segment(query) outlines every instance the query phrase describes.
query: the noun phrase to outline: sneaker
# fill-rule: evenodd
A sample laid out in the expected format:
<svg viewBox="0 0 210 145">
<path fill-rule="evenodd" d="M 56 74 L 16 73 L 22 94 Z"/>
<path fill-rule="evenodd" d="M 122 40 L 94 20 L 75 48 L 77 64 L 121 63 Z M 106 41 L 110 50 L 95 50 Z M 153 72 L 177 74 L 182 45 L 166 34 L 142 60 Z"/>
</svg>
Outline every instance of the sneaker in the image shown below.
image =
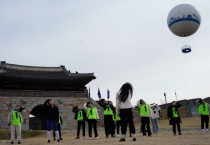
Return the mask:
<svg viewBox="0 0 210 145">
<path fill-rule="evenodd" d="M 182 133 L 179 133 L 179 135 L 182 135 Z"/>
<path fill-rule="evenodd" d="M 97 137 L 94 138 L 99 139 L 98 135 Z"/>
<path fill-rule="evenodd" d="M 11 143 L 12 144 L 14 144 L 13 140 Z"/>
<path fill-rule="evenodd" d="M 21 144 L 20 140 L 19 142 L 18 140 L 18 144 Z"/>
<path fill-rule="evenodd" d="M 209 131 L 209 129 L 206 129 L 205 132 L 208 133 Z"/>
<path fill-rule="evenodd" d="M 74 139 L 79 139 L 81 137 L 78 136 Z"/>
<path fill-rule="evenodd" d="M 93 138 L 89 137 L 89 141 L 90 140 Z"/>
<path fill-rule="evenodd" d="M 115 137 L 114 133 L 113 135 L 111 135 L 112 138 L 116 138 Z"/>
<path fill-rule="evenodd" d="M 50 140 L 46 141 L 49 143 L 50 143 Z"/>
<path fill-rule="evenodd" d="M 118 141 L 121 142 L 125 142 L 125 138 L 122 138 Z"/>
<path fill-rule="evenodd" d="M 136 141 L 136 138 L 133 138 L 133 141 Z"/>
<path fill-rule="evenodd" d="M 121 135 L 117 134 L 118 137 Z"/>
<path fill-rule="evenodd" d="M 60 139 L 58 139 L 57 142 L 60 142 Z"/>
</svg>

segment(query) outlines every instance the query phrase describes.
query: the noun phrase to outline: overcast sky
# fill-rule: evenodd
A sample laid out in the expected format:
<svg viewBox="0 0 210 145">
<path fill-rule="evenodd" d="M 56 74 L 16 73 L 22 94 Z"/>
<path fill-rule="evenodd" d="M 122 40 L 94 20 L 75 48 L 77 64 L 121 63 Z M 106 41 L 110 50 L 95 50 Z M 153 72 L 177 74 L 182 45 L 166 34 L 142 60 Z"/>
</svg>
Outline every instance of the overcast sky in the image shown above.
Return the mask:
<svg viewBox="0 0 210 145">
<path fill-rule="evenodd" d="M 199 97 L 204 98 L 210 96 L 210 28 L 210 7 L 210 0 L 204 0 L 130 0 L 38 0 L 0 0 L 0 59 L 8 63 L 35 66 L 56 66 L 65 65 L 66 69 L 72 72 L 87 73 L 95 72 L 96 79 L 86 86 L 91 89 L 91 98 L 98 99 L 97 92 L 99 86 L 103 98 L 107 98 L 107 89 L 110 90 L 111 99 L 115 104 L 116 93 L 125 82 L 129 82 L 133 85 L 134 91 L 132 102 L 134 106 L 138 100 L 143 99 L 149 103 L 156 103 L 161 104 L 165 102 L 163 94 L 166 93 L 168 102 L 176 100 L 175 93 L 176 91 L 178 100 L 195 98 Z M 172 34 L 168 28 L 167 23 L 167 16 L 170 10 L 175 6 L 182 3 L 188 3 L 194 5 L 201 15 L 201 25 L 198 31 L 193 35 L 186 39 L 180 38 Z M 181 47 L 185 44 L 189 44 L 192 48 L 192 52 L 188 54 L 182 54 Z"/>
</svg>

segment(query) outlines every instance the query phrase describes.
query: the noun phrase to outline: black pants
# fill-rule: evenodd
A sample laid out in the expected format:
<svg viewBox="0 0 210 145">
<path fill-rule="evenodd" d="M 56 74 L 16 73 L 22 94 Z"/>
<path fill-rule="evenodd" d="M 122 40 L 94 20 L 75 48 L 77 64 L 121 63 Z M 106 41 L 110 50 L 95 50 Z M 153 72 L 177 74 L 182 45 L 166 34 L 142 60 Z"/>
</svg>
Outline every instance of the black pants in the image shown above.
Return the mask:
<svg viewBox="0 0 210 145">
<path fill-rule="evenodd" d="M 105 130 L 105 134 L 108 138 L 109 133 L 110 134 L 113 136 L 115 133 L 115 124 L 113 123 L 115 123 L 113 119 L 113 116 L 111 115 L 104 115 L 104 124 Z"/>
<path fill-rule="evenodd" d="M 172 124 L 174 136 L 176 133 L 176 126 L 178 131 L 180 134 L 181 132 L 180 119 L 178 118 L 172 118 Z"/>
<path fill-rule="evenodd" d="M 117 133 L 119 136 L 119 131 L 121 124 L 121 120 L 117 121 L 116 122 L 116 127 Z"/>
<path fill-rule="evenodd" d="M 89 137 L 92 138 L 92 126 L 94 130 L 95 137 L 98 137 L 97 126 L 97 120 L 95 119 L 88 119 L 88 129 Z"/>
<path fill-rule="evenodd" d="M 59 122 L 58 125 L 57 124 L 59 134 L 60 140 L 61 138 L 61 124 Z M 55 141 L 55 131 L 53 131 L 53 136 Z"/>
<path fill-rule="evenodd" d="M 85 121 L 78 121 L 77 132 L 77 137 L 81 136 L 80 135 L 80 129 L 82 125 L 83 138 L 85 135 Z"/>
<path fill-rule="evenodd" d="M 148 117 L 141 117 L 141 121 L 142 127 L 141 125 L 142 129 L 143 136 L 146 136 L 148 131 L 148 136 L 151 136 L 150 121 L 150 118 Z M 146 130 L 147 127 L 147 132 Z"/>
<path fill-rule="evenodd" d="M 207 115 L 201 115 L 201 129 L 204 129 L 204 123 L 206 128 L 207 130 L 208 128 L 209 120 L 209 116 Z"/>
<path fill-rule="evenodd" d="M 135 134 L 135 128 L 133 118 L 134 118 L 133 115 L 132 108 L 127 108 L 129 109 L 120 109 L 121 126 L 121 131 L 122 135 L 126 135 L 127 129 L 127 124 L 129 124 L 129 129 L 130 127 L 131 134 Z"/>
</svg>

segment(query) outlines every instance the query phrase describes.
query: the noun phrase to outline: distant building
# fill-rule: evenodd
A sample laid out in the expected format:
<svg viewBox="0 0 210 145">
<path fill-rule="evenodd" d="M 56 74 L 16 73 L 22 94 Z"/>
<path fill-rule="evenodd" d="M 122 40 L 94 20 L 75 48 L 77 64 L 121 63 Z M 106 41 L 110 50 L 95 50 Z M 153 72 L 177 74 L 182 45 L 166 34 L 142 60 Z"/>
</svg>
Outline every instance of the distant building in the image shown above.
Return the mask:
<svg viewBox="0 0 210 145">
<path fill-rule="evenodd" d="M 180 100 L 176 102 L 179 102 L 181 104 L 180 111 L 181 117 L 190 117 L 199 116 L 198 111 L 198 106 L 199 104 L 195 102 L 201 98 L 195 98 L 193 99 L 188 100 L 184 99 L 186 100 Z M 161 110 L 161 115 L 163 119 L 166 118 L 167 118 L 167 109 L 170 104 L 169 102 L 168 104 L 164 104 L 160 105 L 162 112 Z M 210 104 L 210 97 L 208 97 L 204 99 L 206 102 Z"/>
<path fill-rule="evenodd" d="M 4 61 L 1 61 L 0 68 L 0 113 L 0 129 L 7 128 L 7 115 L 15 106 L 19 104 L 24 106 L 27 110 L 27 112 L 23 114 L 24 121 L 23 125 L 23 129 L 45 129 L 45 114 L 43 114 L 43 105 L 44 101 L 50 98 L 53 99 L 56 105 L 59 109 L 64 122 L 62 128 L 65 129 L 75 128 L 76 124 L 76 121 L 74 121 L 74 115 L 72 112 L 72 106 L 77 105 L 82 106 L 85 102 L 89 100 L 94 102 L 94 100 L 87 98 L 88 94 L 87 88 L 85 86 L 91 81 L 96 78 L 93 73 L 72 73 L 66 70 L 65 66 L 55 67 L 48 67 L 28 66 L 12 64 L 9 64 Z M 36 117 L 29 117 L 29 115 Z"/>
</svg>

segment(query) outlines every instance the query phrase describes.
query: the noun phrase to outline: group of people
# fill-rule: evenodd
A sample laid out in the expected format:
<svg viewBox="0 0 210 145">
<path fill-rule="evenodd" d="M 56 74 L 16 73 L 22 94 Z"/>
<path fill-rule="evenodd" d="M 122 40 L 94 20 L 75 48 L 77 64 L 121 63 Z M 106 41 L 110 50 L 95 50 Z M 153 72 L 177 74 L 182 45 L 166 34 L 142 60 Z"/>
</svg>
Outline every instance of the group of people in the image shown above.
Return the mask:
<svg viewBox="0 0 210 145">
<path fill-rule="evenodd" d="M 61 142 L 59 141 L 62 140 L 61 135 L 61 129 L 62 119 L 59 113 L 59 110 L 57 106 L 56 107 L 52 99 L 49 99 L 44 102 L 45 112 L 44 112 L 46 119 L 46 123 L 48 143 L 50 143 L 51 139 L 51 127 L 53 124 L 54 133 L 53 131 L 54 140 L 57 140 L 57 142 Z M 21 126 L 23 122 L 23 118 L 21 114 L 22 111 L 26 109 L 23 106 L 19 105 L 18 105 L 9 113 L 7 123 L 10 128 L 11 142 L 9 143 L 14 144 L 15 136 L 16 133 L 16 136 L 18 144 L 21 144 Z"/>
<path fill-rule="evenodd" d="M 133 86 L 129 83 L 124 83 L 116 95 L 116 107 L 114 107 L 111 101 L 106 101 L 105 99 L 101 99 L 99 102 L 103 109 L 104 121 L 104 127 L 106 138 L 111 137 L 115 137 L 115 129 L 116 127 L 118 137 L 121 134 L 120 142 L 125 142 L 126 138 L 127 128 L 129 127 L 130 136 L 134 142 L 136 139 L 136 131 L 134 123 L 133 107 L 131 101 L 133 94 Z M 75 114 L 74 119 L 78 121 L 76 139 L 80 139 L 80 131 L 82 126 L 82 131 L 83 139 L 85 136 L 85 125 L 87 120 L 88 126 L 88 135 L 89 139 L 92 139 L 92 130 L 93 128 L 95 138 L 98 139 L 99 138 L 97 128 L 98 123 L 99 125 L 99 116 L 97 108 L 93 104 L 92 102 L 87 102 L 82 106 L 73 106 L 72 110 Z M 139 110 L 139 114 L 141 121 L 141 131 L 144 136 L 148 135 L 149 137 L 153 134 L 159 133 L 158 122 L 160 118 L 160 108 L 156 103 L 150 104 L 146 103 L 142 98 L 137 103 Z M 47 136 L 47 142 L 50 143 L 51 139 L 51 127 L 53 124 L 54 134 L 54 139 L 58 142 L 62 141 L 61 134 L 61 129 L 62 119 L 59 113 L 58 107 L 54 104 L 52 99 L 48 99 L 44 104 L 46 112 Z M 17 135 L 18 144 L 21 144 L 21 128 L 22 120 L 21 111 L 25 109 L 21 105 L 17 105 L 15 109 L 10 112 L 8 118 L 8 126 L 10 126 L 11 134 L 11 144 L 14 144 L 15 131 Z M 175 136 L 178 130 L 178 135 L 182 135 L 181 130 L 181 119 L 179 111 L 179 107 L 181 106 L 177 101 L 173 101 L 167 110 L 168 120 L 169 118 L 169 124 L 172 125 L 172 129 Z M 198 100 L 199 104 L 198 111 L 201 117 L 201 133 L 208 132 L 208 128 L 210 109 L 210 105 L 202 99 Z M 150 122 L 152 122 L 152 132 L 150 126 Z"/>
<path fill-rule="evenodd" d="M 131 103 L 131 101 L 133 94 L 133 88 L 131 84 L 129 83 L 124 83 L 120 89 L 117 93 L 116 98 L 116 107 L 114 107 L 111 101 L 107 101 L 104 99 L 99 100 L 99 105 L 102 106 L 103 110 L 104 120 L 104 127 L 106 138 L 110 137 L 115 137 L 115 127 L 117 131 L 117 135 L 119 136 L 120 132 L 120 127 L 121 129 L 121 137 L 119 141 L 121 142 L 125 142 L 126 141 L 125 136 L 126 138 L 127 129 L 129 126 L 130 138 L 131 136 L 133 141 L 136 141 L 136 131 L 134 123 L 133 107 Z M 80 139 L 80 132 L 81 124 L 83 127 L 83 139 L 85 135 L 85 121 L 89 122 L 88 123 L 88 127 L 89 139 L 92 139 L 92 125 L 94 130 L 95 136 L 95 138 L 98 138 L 97 127 L 97 122 L 99 118 L 98 112 L 91 102 L 88 102 L 84 104 L 83 109 L 81 107 L 75 106 L 73 107 L 73 111 L 75 114 L 75 119 L 78 120 L 77 135 L 76 139 Z M 148 136 L 151 136 L 152 133 L 150 129 L 150 120 L 152 120 L 153 129 L 153 133 L 158 133 L 159 130 L 158 125 L 159 115 L 160 111 L 160 107 L 156 104 L 155 103 L 150 105 L 146 103 L 142 98 L 137 104 L 139 108 L 139 114 L 141 118 L 141 130 L 144 137 L 148 132 Z M 92 117 L 90 114 L 90 110 L 95 110 L 91 113 Z M 81 119 L 81 115 L 82 113 L 82 117 Z"/>
</svg>

